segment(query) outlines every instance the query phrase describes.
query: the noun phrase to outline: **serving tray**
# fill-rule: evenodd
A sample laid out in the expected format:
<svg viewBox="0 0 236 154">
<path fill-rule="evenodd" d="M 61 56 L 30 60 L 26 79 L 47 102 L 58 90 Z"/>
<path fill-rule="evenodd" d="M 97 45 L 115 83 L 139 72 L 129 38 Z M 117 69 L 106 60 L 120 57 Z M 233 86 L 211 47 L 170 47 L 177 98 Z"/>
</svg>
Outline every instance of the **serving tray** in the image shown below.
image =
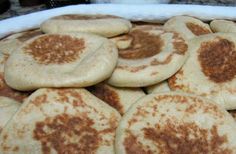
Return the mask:
<svg viewBox="0 0 236 154">
<path fill-rule="evenodd" d="M 1 38 L 12 33 L 23 31 L 28 29 L 37 28 L 45 20 L 54 16 L 64 14 L 70 14 L 74 13 L 81 14 L 108 14 L 120 16 L 129 19 L 133 21 L 146 21 L 163 22 L 170 18 L 174 16 L 181 15 L 187 15 L 196 17 L 204 21 L 215 19 L 223 19 L 236 20 L 236 7 L 213 6 L 191 5 L 166 4 L 146 5 L 139 5 L 117 4 L 90 4 L 88 5 L 76 5 L 47 10 L 37 12 L 25 15 L 7 19 L 0 21 L 0 38 Z"/>
</svg>

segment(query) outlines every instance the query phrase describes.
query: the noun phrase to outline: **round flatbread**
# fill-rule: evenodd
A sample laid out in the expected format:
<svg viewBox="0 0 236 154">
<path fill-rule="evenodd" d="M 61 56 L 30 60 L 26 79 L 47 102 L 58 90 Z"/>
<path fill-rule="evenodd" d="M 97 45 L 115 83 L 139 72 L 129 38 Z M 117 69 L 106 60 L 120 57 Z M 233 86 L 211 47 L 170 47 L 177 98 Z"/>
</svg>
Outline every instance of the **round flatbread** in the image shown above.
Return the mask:
<svg viewBox="0 0 236 154">
<path fill-rule="evenodd" d="M 100 82 L 109 77 L 117 63 L 118 55 L 116 46 L 112 42 L 105 38 L 95 35 L 87 33 L 69 33 L 67 34 L 46 34 L 27 41 L 19 50 L 11 55 L 8 60 L 5 67 L 5 79 L 8 85 L 17 90 L 31 90 L 43 87 L 81 87 L 90 86 Z"/>
<path fill-rule="evenodd" d="M 210 24 L 211 29 L 215 32 L 231 32 L 229 33 L 233 32 L 236 32 L 236 23 L 232 21 L 224 20 L 213 20 Z"/>
<path fill-rule="evenodd" d="M 226 33 L 218 33 L 216 34 L 211 34 L 203 36 L 193 39 L 189 42 L 189 48 L 190 56 L 182 68 L 173 76 L 169 80 L 169 87 L 173 90 L 183 91 L 203 96 L 213 100 L 217 103 L 221 105 L 226 109 L 236 109 L 236 47 L 236 38 L 234 34 Z"/>
<path fill-rule="evenodd" d="M 0 52 L 4 53 L 5 54 L 11 54 L 11 53 L 16 51 L 24 42 L 34 37 L 42 34 L 42 32 L 38 29 L 34 30 L 31 30 L 18 33 L 16 33 L 4 38 L 5 39 L 0 40 Z"/>
<path fill-rule="evenodd" d="M 115 131 L 120 119 L 119 113 L 114 109 L 94 96 L 84 89 L 78 89 L 67 88 L 63 89 L 40 89 L 35 92 L 28 98 L 17 112 L 7 124 L 0 135 L 0 152 L 6 154 L 17 154 L 21 153 L 26 154 L 59 153 L 90 153 L 103 154 L 108 152 L 112 154 L 114 153 L 114 147 Z"/>
<path fill-rule="evenodd" d="M 195 37 L 201 35 L 212 33 L 210 28 L 208 24 L 203 23 L 202 21 L 192 17 L 186 16 L 177 16 L 168 20 L 164 25 L 164 29 L 167 30 L 177 32 L 185 39 L 190 39 Z"/>
<path fill-rule="evenodd" d="M 108 83 L 114 86 L 121 87 L 139 87 L 152 85 L 162 81 L 168 78 L 176 72 L 184 63 L 188 55 L 187 50 L 188 46 L 185 41 L 177 33 L 165 31 L 158 26 L 152 26 L 148 25 L 146 26 L 139 26 L 132 29 L 130 33 L 125 37 L 128 39 L 132 39 L 131 45 L 127 48 L 119 51 L 119 56 L 118 63 L 111 77 L 109 78 Z"/>
<path fill-rule="evenodd" d="M 144 96 L 145 96 L 145 94 L 141 88 L 120 88 L 111 86 L 105 83 L 101 83 L 99 84 L 94 86 L 90 88 L 89 89 L 90 92 L 114 108 L 122 115 L 127 111 L 132 104 L 133 104 L 139 99 Z"/>
<path fill-rule="evenodd" d="M 158 94 L 151 94 L 144 97 L 132 106 L 122 118 L 116 132 L 115 149 L 117 154 L 132 154 L 136 153 L 145 154 L 149 154 L 153 153 L 158 154 L 170 154 L 174 153 L 176 154 L 205 153 L 203 154 L 209 153 L 220 154 L 225 153 L 232 154 L 236 153 L 236 123 L 230 114 L 220 106 L 210 101 L 193 95 L 177 93 L 162 93 Z"/>
<path fill-rule="evenodd" d="M 67 15 L 63 15 L 54 17 L 46 21 L 41 24 L 41 30 L 46 33 L 70 32 L 88 32 L 100 35 L 107 37 L 111 37 L 116 36 L 120 34 L 127 33 L 131 29 L 132 25 L 129 21 L 120 17 L 108 15 L 85 15 L 73 14 L 69 14 Z"/>
<path fill-rule="evenodd" d="M 6 97 L 16 100 L 14 101 L 23 102 L 23 100 L 29 96 L 31 92 L 21 92 L 13 89 L 6 84 L 4 77 L 4 66 L 9 56 L 10 55 L 6 54 L 0 53 L 0 96 Z"/>
<path fill-rule="evenodd" d="M 167 80 L 166 80 L 164 81 L 163 81 L 159 83 L 145 88 L 148 94 L 154 93 L 167 92 L 171 91 L 171 89 L 169 87 Z"/>
<path fill-rule="evenodd" d="M 0 134 L 1 132 L 1 131 L 6 124 L 11 118 L 19 108 L 21 104 L 21 103 L 18 102 L 14 100 L 7 97 L 4 97 L 0 96 Z"/>
</svg>

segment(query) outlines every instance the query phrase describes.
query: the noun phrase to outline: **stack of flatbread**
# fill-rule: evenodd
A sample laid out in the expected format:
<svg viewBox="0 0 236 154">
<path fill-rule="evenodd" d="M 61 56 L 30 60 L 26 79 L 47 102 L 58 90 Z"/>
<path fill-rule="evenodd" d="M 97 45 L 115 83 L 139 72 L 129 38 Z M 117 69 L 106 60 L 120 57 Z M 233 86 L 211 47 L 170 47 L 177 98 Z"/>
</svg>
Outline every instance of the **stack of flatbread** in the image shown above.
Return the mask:
<svg viewBox="0 0 236 154">
<path fill-rule="evenodd" d="M 0 40 L 0 153 L 5 154 L 93 154 L 97 153 L 104 154 L 158 154 L 182 154 L 197 153 L 232 154 L 236 153 L 236 123 L 234 119 L 236 110 L 236 25 L 233 21 L 215 20 L 208 24 L 196 18 L 185 16 L 177 16 L 170 19 L 163 24 L 141 22 L 135 23 L 120 17 L 108 15 L 96 15 L 68 14 L 51 18 L 41 24 L 40 29 L 31 30 L 14 34 Z"/>
</svg>

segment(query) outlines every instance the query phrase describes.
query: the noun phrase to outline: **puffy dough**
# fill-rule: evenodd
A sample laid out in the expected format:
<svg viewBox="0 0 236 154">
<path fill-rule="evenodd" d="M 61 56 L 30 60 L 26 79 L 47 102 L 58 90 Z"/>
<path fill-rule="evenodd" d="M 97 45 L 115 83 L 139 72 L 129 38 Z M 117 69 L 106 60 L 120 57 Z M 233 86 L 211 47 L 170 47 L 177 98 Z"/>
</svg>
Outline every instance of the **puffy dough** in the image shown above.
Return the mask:
<svg viewBox="0 0 236 154">
<path fill-rule="evenodd" d="M 19 90 L 31 90 L 43 87 L 81 87 L 93 85 L 104 80 L 110 76 L 117 62 L 118 56 L 116 46 L 112 42 L 105 38 L 95 35 L 87 33 L 70 33 L 66 34 L 47 34 L 39 36 L 28 41 L 16 52 L 11 54 L 6 64 L 4 74 L 7 84 L 13 88 Z"/>
<path fill-rule="evenodd" d="M 70 32 L 88 32 L 100 35 L 107 37 L 112 37 L 120 34 L 127 33 L 131 29 L 132 25 L 128 20 L 119 17 L 108 15 L 86 15 L 72 14 L 68 14 L 70 15 L 65 15 L 54 17 L 46 21 L 41 24 L 41 30 L 46 33 Z"/>
<path fill-rule="evenodd" d="M 34 92 L 24 103 L 3 129 L 0 135 L 0 152 L 6 154 L 25 154 L 60 153 L 90 153 L 103 154 L 108 152 L 112 154 L 114 153 L 114 147 L 115 131 L 120 119 L 119 113 L 114 109 L 94 96 L 84 89 L 63 88 L 65 89 L 40 89 Z"/>
<path fill-rule="evenodd" d="M 208 24 L 203 23 L 202 21 L 192 17 L 186 16 L 177 16 L 168 20 L 164 25 L 164 29 L 166 30 L 178 32 L 183 38 L 188 39 L 194 38 L 194 37 L 206 34 L 212 33 L 210 28 Z"/>
<path fill-rule="evenodd" d="M 236 30 L 236 23 L 232 21 L 224 20 L 213 20 L 210 24 L 211 29 L 215 32 L 234 32 L 235 34 Z"/>
<path fill-rule="evenodd" d="M 126 36 L 121 36 L 128 41 L 130 38 L 132 41 L 129 47 L 124 49 L 119 49 L 119 54 L 118 63 L 114 71 L 108 81 L 108 83 L 114 86 L 121 87 L 140 87 L 152 85 L 160 82 L 168 78 L 176 72 L 184 63 L 187 58 L 188 54 L 187 50 L 188 46 L 185 40 L 176 33 L 172 32 L 165 31 L 158 26 L 148 25 L 143 26 L 138 26 L 132 29 Z"/>
<path fill-rule="evenodd" d="M 1 96 L 3 97 L 7 97 L 13 99 L 18 102 L 21 102 L 22 103 L 25 98 L 29 96 L 31 92 L 23 92 L 15 90 L 8 86 L 5 81 L 4 76 L 4 67 L 7 60 L 9 56 L 9 54 L 4 54 L 0 52 L 0 98 Z"/>
<path fill-rule="evenodd" d="M 190 55 L 188 59 L 182 68 L 173 76 L 168 80 L 170 88 L 173 90 L 182 91 L 192 93 L 206 97 L 221 105 L 226 109 L 236 109 L 236 47 L 236 40 L 234 34 L 226 33 L 217 33 L 215 34 L 210 34 L 198 37 L 193 39 L 189 41 L 189 51 Z"/>
<path fill-rule="evenodd" d="M 229 113 L 225 109 L 209 100 L 192 95 L 181 93 L 161 93 L 157 94 L 151 94 L 144 97 L 134 104 L 122 118 L 116 132 L 115 149 L 117 154 L 149 153 L 161 154 L 166 153 L 215 153 L 219 154 L 224 153 L 228 153 L 232 154 L 236 153 L 236 135 L 235 131 L 236 127 L 236 123 Z"/>
</svg>

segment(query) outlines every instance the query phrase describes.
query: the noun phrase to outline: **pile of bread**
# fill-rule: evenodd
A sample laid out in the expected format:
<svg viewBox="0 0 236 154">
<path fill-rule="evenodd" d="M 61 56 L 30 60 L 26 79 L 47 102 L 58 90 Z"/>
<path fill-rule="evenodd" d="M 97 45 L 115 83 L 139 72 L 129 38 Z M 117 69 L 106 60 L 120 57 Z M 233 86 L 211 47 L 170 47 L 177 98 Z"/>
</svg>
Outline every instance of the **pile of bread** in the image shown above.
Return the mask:
<svg viewBox="0 0 236 154">
<path fill-rule="evenodd" d="M 42 23 L 39 29 L 13 34 L 0 40 L 0 154 L 7 154 L 19 153 L 26 154 L 54 153 L 65 154 L 91 154 L 95 153 L 108 154 L 148 154 L 155 153 L 171 154 L 208 153 L 221 154 L 225 153 L 232 154 L 236 153 L 236 123 L 234 119 L 236 104 L 236 25 L 233 21 L 219 20 L 214 20 L 207 24 L 198 19 L 187 16 L 177 16 L 170 19 L 163 24 L 158 23 L 132 22 L 124 18 L 108 15 L 85 15 L 71 14 L 54 17 Z"/>
</svg>

